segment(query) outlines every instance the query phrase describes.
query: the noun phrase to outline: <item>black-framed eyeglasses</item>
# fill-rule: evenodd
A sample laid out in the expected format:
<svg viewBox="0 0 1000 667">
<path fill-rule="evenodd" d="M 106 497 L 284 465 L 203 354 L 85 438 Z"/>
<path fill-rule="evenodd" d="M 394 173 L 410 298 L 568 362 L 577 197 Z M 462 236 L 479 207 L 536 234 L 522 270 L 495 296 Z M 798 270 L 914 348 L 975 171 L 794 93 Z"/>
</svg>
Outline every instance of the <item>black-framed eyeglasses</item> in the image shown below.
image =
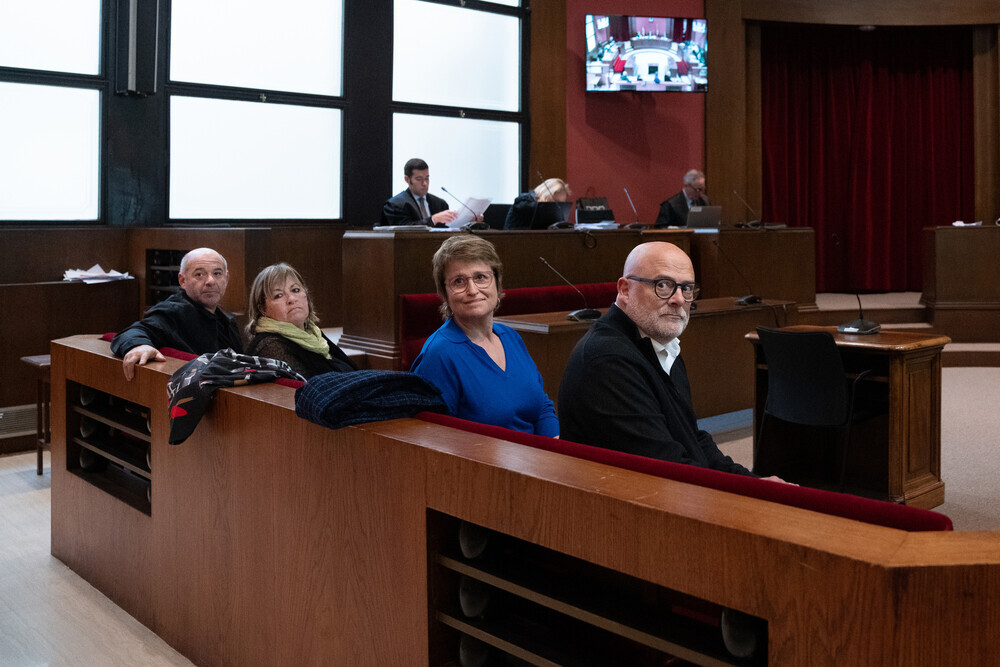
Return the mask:
<svg viewBox="0 0 1000 667">
<path fill-rule="evenodd" d="M 673 279 L 667 278 L 660 278 L 652 279 L 633 276 L 628 276 L 627 279 L 650 284 L 653 285 L 654 291 L 657 297 L 666 300 L 671 298 L 675 292 L 679 289 L 685 301 L 690 302 L 694 301 L 700 292 L 700 286 L 694 282 L 677 283 Z"/>
<path fill-rule="evenodd" d="M 479 289 L 484 289 L 488 287 L 492 284 L 494 277 L 492 272 L 476 272 L 471 277 L 462 275 L 454 277 L 449 281 L 446 284 L 450 292 L 457 294 L 466 291 L 470 283 L 475 285 Z"/>
</svg>

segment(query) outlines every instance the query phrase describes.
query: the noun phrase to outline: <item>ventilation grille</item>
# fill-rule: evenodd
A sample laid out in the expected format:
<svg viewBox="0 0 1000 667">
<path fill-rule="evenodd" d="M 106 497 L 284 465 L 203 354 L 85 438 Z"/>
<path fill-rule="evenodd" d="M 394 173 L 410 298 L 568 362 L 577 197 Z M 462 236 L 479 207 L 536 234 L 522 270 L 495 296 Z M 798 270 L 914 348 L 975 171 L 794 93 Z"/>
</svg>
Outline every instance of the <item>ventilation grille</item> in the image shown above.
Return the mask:
<svg viewBox="0 0 1000 667">
<path fill-rule="evenodd" d="M 0 439 L 13 438 L 36 434 L 36 419 L 37 409 L 35 404 L 12 406 L 0 408 Z"/>
</svg>

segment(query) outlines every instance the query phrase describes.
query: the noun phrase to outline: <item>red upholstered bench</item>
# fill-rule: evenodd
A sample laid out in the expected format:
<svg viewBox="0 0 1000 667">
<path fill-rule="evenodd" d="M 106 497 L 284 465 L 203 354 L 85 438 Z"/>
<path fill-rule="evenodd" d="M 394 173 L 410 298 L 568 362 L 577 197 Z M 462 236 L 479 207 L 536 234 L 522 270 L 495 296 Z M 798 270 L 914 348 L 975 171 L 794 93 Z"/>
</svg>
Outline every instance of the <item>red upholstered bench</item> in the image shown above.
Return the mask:
<svg viewBox="0 0 1000 667">
<path fill-rule="evenodd" d="M 936 531 L 953 529 L 951 520 L 946 516 L 936 512 L 845 494 L 792 485 L 660 460 L 572 442 L 476 423 L 446 415 L 423 412 L 416 417 L 424 421 L 444 425 L 487 436 L 677 481 L 696 485 L 876 525 L 908 531 Z"/>
<path fill-rule="evenodd" d="M 609 307 L 613 303 L 617 293 L 616 282 L 576 285 L 586 298 L 586 305 L 578 292 L 568 285 L 506 289 L 497 316 L 575 310 L 587 306 L 597 308 Z M 406 294 L 399 297 L 399 327 L 398 338 L 401 348 L 401 369 L 408 370 L 419 353 L 427 337 L 443 323 L 438 309 L 441 302 L 437 294 Z"/>
</svg>

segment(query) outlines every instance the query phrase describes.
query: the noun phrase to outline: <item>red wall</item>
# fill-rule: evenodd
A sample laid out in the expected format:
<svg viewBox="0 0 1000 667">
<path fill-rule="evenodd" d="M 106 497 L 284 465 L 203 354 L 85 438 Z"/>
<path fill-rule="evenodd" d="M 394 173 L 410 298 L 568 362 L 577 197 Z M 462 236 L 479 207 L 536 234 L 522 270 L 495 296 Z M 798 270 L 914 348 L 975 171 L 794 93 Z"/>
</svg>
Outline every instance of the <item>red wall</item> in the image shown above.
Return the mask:
<svg viewBox="0 0 1000 667">
<path fill-rule="evenodd" d="M 566 178 L 575 196 L 607 196 L 619 223 L 633 222 L 636 218 L 622 189 L 627 187 L 642 222 L 654 223 L 660 202 L 681 190 L 683 174 L 690 168 L 704 169 L 704 93 L 585 92 L 585 56 L 584 15 L 591 14 L 704 17 L 702 0 L 657 1 L 653 0 L 567 0 L 567 32 L 566 97 L 567 105 Z M 711 49 L 719 46 L 712 43 L 712 28 L 708 24 L 709 80 L 711 85 Z M 712 193 L 711 174 L 706 173 L 709 197 Z"/>
</svg>

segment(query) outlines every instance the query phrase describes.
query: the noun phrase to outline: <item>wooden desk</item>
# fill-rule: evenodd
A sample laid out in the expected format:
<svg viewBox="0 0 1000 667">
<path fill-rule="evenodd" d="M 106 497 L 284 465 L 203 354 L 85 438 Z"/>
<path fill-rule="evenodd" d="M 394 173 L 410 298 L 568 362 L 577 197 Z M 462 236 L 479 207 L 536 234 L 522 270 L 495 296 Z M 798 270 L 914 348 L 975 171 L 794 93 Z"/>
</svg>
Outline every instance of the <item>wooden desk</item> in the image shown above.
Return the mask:
<svg viewBox="0 0 1000 667">
<path fill-rule="evenodd" d="M 786 300 L 796 303 L 799 310 L 816 310 L 815 249 L 814 231 L 810 228 L 797 227 L 768 230 L 724 228 L 717 233 L 697 233 L 693 235 L 691 255 L 703 297 L 710 298 L 731 294 L 744 295 L 751 292 L 766 299 Z"/>
<path fill-rule="evenodd" d="M 432 277 L 432 256 L 449 234 L 462 232 L 438 231 L 346 231 L 343 240 L 343 300 L 344 316 L 341 346 L 361 350 L 369 355 L 372 369 L 398 369 L 400 357 L 398 307 L 400 295 L 436 292 Z M 543 256 L 571 282 L 577 284 L 615 281 L 620 276 L 626 257 L 635 246 L 650 239 L 641 230 L 614 230 L 585 232 L 573 230 L 484 231 L 476 233 L 494 244 L 504 266 L 504 287 L 533 287 L 565 284 L 538 257 Z M 657 234 L 657 240 L 670 240 L 687 251 L 691 230 L 671 230 Z"/>
<path fill-rule="evenodd" d="M 893 501 L 928 509 L 944 503 L 944 489 L 940 467 L 941 350 L 951 340 L 945 336 L 883 331 L 878 334 L 866 336 L 837 333 L 836 328 L 799 325 L 786 328 L 801 331 L 825 330 L 832 333 L 843 355 L 848 374 L 870 368 L 875 372 L 859 386 L 862 400 L 882 401 L 886 408 L 885 418 L 877 418 L 856 427 L 852 433 L 851 456 L 848 463 L 847 485 L 868 494 L 889 498 Z M 756 385 L 754 448 L 757 448 L 757 426 L 767 395 L 767 365 L 755 332 L 746 336 L 754 345 L 757 372 Z M 770 437 L 779 439 L 785 447 L 807 450 L 801 429 L 772 420 L 769 424 Z M 793 480 L 802 470 L 781 470 Z M 759 472 L 781 474 L 777 468 L 768 468 Z M 809 437 L 810 442 L 824 442 Z"/>
<path fill-rule="evenodd" d="M 927 306 L 933 327 L 957 342 L 1000 342 L 1000 273 L 997 269 L 997 258 L 1000 254 L 1000 227 L 991 225 L 978 227 L 937 227 L 923 229 L 923 291 L 921 301 Z"/>
<path fill-rule="evenodd" d="M 692 400 L 698 417 L 706 417 L 753 407 L 753 360 L 746 352 L 742 342 L 744 335 L 758 326 L 786 326 L 795 304 L 782 301 L 768 301 L 750 306 L 736 306 L 733 297 L 699 300 L 685 332 L 681 337 L 682 350 L 692 389 Z M 518 330 L 543 377 L 546 391 L 553 401 L 557 401 L 561 380 L 569 355 L 577 342 L 590 327 L 590 322 L 567 321 L 565 311 L 501 317 L 496 320 Z"/>
<path fill-rule="evenodd" d="M 431 615 L 431 518 L 442 513 L 649 583 L 767 620 L 767 665 L 891 665 L 992 664 L 1000 631 L 1000 532 L 906 532 L 681 483 L 410 419 L 370 423 L 330 430 L 297 418 L 293 389 L 272 384 L 220 389 L 192 436 L 180 446 L 168 446 L 169 410 L 164 391 L 171 373 L 184 363 L 174 359 L 137 368 L 135 380 L 126 382 L 105 341 L 79 336 L 52 343 L 52 554 L 197 665 L 397 665 L 458 663 L 454 635 Z M 150 408 L 152 512 L 140 511 L 92 483 L 68 455 L 79 421 L 73 389 L 83 385 Z"/>
</svg>

